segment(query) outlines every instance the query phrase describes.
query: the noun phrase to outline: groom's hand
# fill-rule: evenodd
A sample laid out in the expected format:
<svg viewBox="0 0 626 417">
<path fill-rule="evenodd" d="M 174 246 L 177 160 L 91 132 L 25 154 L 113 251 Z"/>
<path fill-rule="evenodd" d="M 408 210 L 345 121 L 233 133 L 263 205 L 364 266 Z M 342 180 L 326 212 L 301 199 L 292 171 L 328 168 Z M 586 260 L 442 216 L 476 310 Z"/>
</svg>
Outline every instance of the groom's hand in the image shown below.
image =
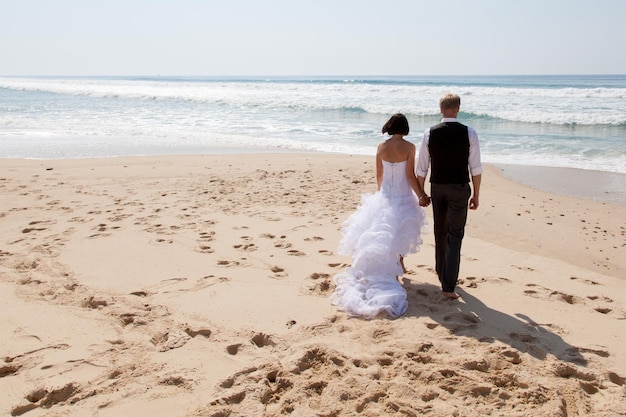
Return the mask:
<svg viewBox="0 0 626 417">
<path fill-rule="evenodd" d="M 474 196 L 470 199 L 469 206 L 469 207 L 471 210 L 475 210 L 477 209 L 479 205 L 479 201 L 478 197 Z"/>
</svg>

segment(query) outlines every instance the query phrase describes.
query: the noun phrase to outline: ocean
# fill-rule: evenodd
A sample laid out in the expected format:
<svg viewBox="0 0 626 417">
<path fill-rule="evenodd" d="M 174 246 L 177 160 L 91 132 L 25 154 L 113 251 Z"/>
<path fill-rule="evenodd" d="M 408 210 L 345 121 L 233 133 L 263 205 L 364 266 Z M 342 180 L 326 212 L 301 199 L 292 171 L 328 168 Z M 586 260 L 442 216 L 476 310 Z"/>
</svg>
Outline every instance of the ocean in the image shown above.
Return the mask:
<svg viewBox="0 0 626 417">
<path fill-rule="evenodd" d="M 595 75 L 533 76 L 432 76 L 224 77 L 0 77 L 0 158 L 56 159 L 145 155 L 271 152 L 327 152 L 347 154 L 374 155 L 378 143 L 386 137 L 381 134 L 381 127 L 393 113 L 402 112 L 408 117 L 411 131 L 407 139 L 419 146 L 424 130 L 439 121 L 438 98 L 445 93 L 454 92 L 462 97 L 460 120 L 476 129 L 479 135 L 483 161 L 488 163 L 563 167 L 626 173 L 626 75 Z"/>
</svg>

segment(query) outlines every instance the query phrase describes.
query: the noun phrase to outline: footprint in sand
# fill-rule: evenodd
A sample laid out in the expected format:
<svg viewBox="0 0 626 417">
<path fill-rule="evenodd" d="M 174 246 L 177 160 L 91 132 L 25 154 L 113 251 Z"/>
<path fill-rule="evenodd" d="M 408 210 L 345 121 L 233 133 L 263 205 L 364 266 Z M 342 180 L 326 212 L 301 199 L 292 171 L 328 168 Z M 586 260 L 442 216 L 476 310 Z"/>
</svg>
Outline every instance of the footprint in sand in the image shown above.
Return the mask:
<svg viewBox="0 0 626 417">
<path fill-rule="evenodd" d="M 598 308 L 594 308 L 594 310 L 602 314 L 608 314 L 612 312 L 613 311 L 611 308 L 605 307 L 596 307 Z"/>
<path fill-rule="evenodd" d="M 148 288 L 154 291 L 160 290 L 165 288 L 169 289 L 164 292 L 170 292 L 170 288 L 177 285 L 187 281 L 189 279 L 186 277 L 173 277 L 175 278 L 162 279 L 159 283 L 154 285 Z M 142 293 L 145 293 L 147 295 L 151 295 L 155 293 L 151 292 L 143 291 L 139 291 L 134 294 L 141 296 Z"/>
<path fill-rule="evenodd" d="M 270 346 L 274 346 L 277 344 L 273 336 L 263 333 L 258 333 L 253 336 L 251 340 L 250 340 L 252 344 L 260 348 L 262 348 Z"/>
<path fill-rule="evenodd" d="M 620 386 L 624 386 L 626 382 L 626 377 L 619 376 L 617 373 L 613 372 L 608 372 L 607 375 L 608 379 L 613 383 Z"/>
<path fill-rule="evenodd" d="M 173 278 L 172 278 L 161 280 L 161 283 L 165 285 L 169 285 L 185 281 L 189 278 L 183 277 L 175 277 Z"/>
<path fill-rule="evenodd" d="M 536 337 L 526 333 L 522 333 L 512 332 L 513 333 L 509 333 L 509 337 L 517 341 L 520 341 L 526 343 L 535 343 L 539 340 Z"/>
<path fill-rule="evenodd" d="M 210 231 L 212 232 L 203 232 L 199 233 L 199 240 L 203 241 L 204 242 L 209 242 L 215 239 L 215 231 Z"/>
<path fill-rule="evenodd" d="M 214 250 L 211 246 L 207 245 L 200 245 L 199 248 L 195 249 L 197 252 L 209 254 L 214 252 Z"/>
<path fill-rule="evenodd" d="M 225 260 L 218 260 L 217 265 L 223 267 L 230 267 L 239 266 L 240 264 L 241 263 L 237 261 Z"/>
<path fill-rule="evenodd" d="M 584 371 L 574 365 L 566 363 L 559 362 L 552 365 L 552 371 L 555 375 L 559 377 L 568 379 L 573 377 L 582 380 L 579 382 L 586 381 L 592 383 L 596 383 L 598 380 L 597 376 L 593 373 Z"/>
<path fill-rule="evenodd" d="M 94 234 L 87 237 L 94 239 L 92 238 L 98 238 L 107 237 L 111 235 L 111 233 L 98 233 Z"/>
<path fill-rule="evenodd" d="M 3 365 L 5 366 L 0 366 L 0 378 L 7 377 L 5 376 L 13 375 L 17 374 L 21 367 L 22 366 L 16 365 Z"/>
<path fill-rule="evenodd" d="M 51 206 L 56 206 L 60 204 L 62 202 L 59 200 L 54 200 L 47 203 L 46 204 L 46 205 Z M 46 195 L 44 196 L 40 196 L 40 199 L 47 198 L 51 197 Z"/>
<path fill-rule="evenodd" d="M 68 222 L 85 223 L 89 222 L 90 221 L 94 219 L 92 218 L 87 218 L 76 216 L 78 217 L 72 217 L 72 218 L 68 220 Z"/>
<path fill-rule="evenodd" d="M 536 284 L 526 284 L 526 287 L 530 287 L 533 289 L 528 289 L 523 292 L 525 295 L 532 296 L 538 298 L 542 296 L 546 298 L 555 298 L 560 301 L 564 302 L 568 304 L 576 304 L 583 303 L 582 299 L 576 296 L 558 291 L 553 291 L 548 288 L 540 286 Z"/>
<path fill-rule="evenodd" d="M 537 296 L 537 291 L 533 290 L 524 290 L 523 294 L 524 293 L 526 295 L 533 296 Z"/>
<path fill-rule="evenodd" d="M 384 327 L 380 328 L 377 328 L 373 330 L 371 336 L 375 341 L 379 342 L 393 335 L 393 333 L 389 328 L 385 328 Z"/>
<path fill-rule="evenodd" d="M 275 265 L 276 266 L 272 266 L 270 269 L 272 272 L 273 273 L 272 278 L 284 278 L 288 276 L 288 275 L 283 268 Z"/>
<path fill-rule="evenodd" d="M 280 217 L 274 216 L 262 216 L 261 218 L 267 221 L 278 222 L 282 220 L 284 220 Z"/>
<path fill-rule="evenodd" d="M 213 275 L 208 275 L 198 279 L 194 285 L 195 286 L 189 290 L 197 290 L 205 288 L 212 286 L 216 284 L 225 283 L 231 281 L 231 279 L 227 277 L 217 277 Z"/>
<path fill-rule="evenodd" d="M 428 265 L 421 264 L 416 266 L 421 269 L 425 269 L 429 272 L 435 274 L 436 274 L 436 270 L 432 267 Z"/>
<path fill-rule="evenodd" d="M 154 239 L 149 242 L 152 244 L 161 245 L 165 245 L 172 244 L 174 241 L 172 239 L 168 239 L 158 238 L 159 239 Z"/>
<path fill-rule="evenodd" d="M 90 296 L 82 301 L 82 306 L 86 308 L 97 309 L 102 308 L 100 307 L 105 307 L 109 304 L 106 300 L 98 299 L 92 296 Z"/>
<path fill-rule="evenodd" d="M 158 333 L 153 336 L 150 341 L 160 352 L 164 352 L 173 349 L 179 348 L 185 345 L 191 338 L 191 336 L 185 332 L 182 332 L 177 330 L 173 330 L 173 331 Z"/>
<path fill-rule="evenodd" d="M 174 233 L 175 232 L 169 231 L 167 227 L 159 223 L 151 226 L 144 230 L 147 232 L 154 233 L 161 235 L 170 235 Z"/>
<path fill-rule="evenodd" d="M 602 285 L 596 281 L 585 279 L 583 282 L 590 285 Z M 570 276 L 570 280 L 575 280 L 582 279 L 577 277 L 572 276 L 571 278 Z"/>
<path fill-rule="evenodd" d="M 188 327 L 183 331 L 192 338 L 194 338 L 198 336 L 202 336 L 206 338 L 209 338 L 212 333 L 213 332 L 209 329 L 202 329 L 194 330 Z"/>
<path fill-rule="evenodd" d="M 550 295 L 552 298 L 552 296 L 556 296 L 556 298 L 569 304 L 577 304 L 581 302 L 581 299 L 573 295 L 568 294 L 557 291 L 553 291 Z"/>
<path fill-rule="evenodd" d="M 482 277 L 478 278 L 478 277 L 471 276 L 469 277 L 459 279 L 459 285 L 463 285 L 469 288 L 477 288 L 479 283 L 483 284 L 484 283 L 494 283 L 499 284 L 512 282 L 510 279 L 502 277 Z"/>
<path fill-rule="evenodd" d="M 244 251 L 249 252 L 255 251 L 258 249 L 256 245 L 253 243 L 250 243 L 246 244 L 242 244 L 234 245 L 233 248 Z"/>
<path fill-rule="evenodd" d="M 29 224 L 29 226 L 38 225 L 53 225 L 57 223 L 56 220 L 40 220 L 36 221 L 31 221 Z"/>
<path fill-rule="evenodd" d="M 476 324 L 482 321 L 479 316 L 475 313 L 459 312 L 454 313 L 445 315 L 443 318 L 444 321 L 449 322 L 455 323 L 459 325 L 464 326 L 475 327 Z"/>
<path fill-rule="evenodd" d="M 478 286 L 478 285 L 476 281 L 477 278 L 475 277 L 467 277 L 466 279 L 468 282 L 466 286 L 466 287 L 471 288 L 477 288 Z M 460 285 L 463 285 L 465 280 L 459 280 Z"/>
<path fill-rule="evenodd" d="M 243 345 L 239 343 L 235 344 L 234 344 L 227 346 L 226 351 L 231 355 L 236 355 L 240 352 L 243 347 Z"/>
<path fill-rule="evenodd" d="M 601 297 L 596 295 L 591 295 L 586 297 L 589 298 L 587 299 L 594 301 L 598 301 L 598 300 L 609 303 L 613 303 L 613 301 L 611 298 L 604 296 Z"/>
<path fill-rule="evenodd" d="M 534 272 L 535 270 L 534 268 L 530 267 L 514 265 L 510 265 L 514 268 L 525 271 Z"/>
<path fill-rule="evenodd" d="M 111 235 L 110 230 L 116 230 L 121 228 L 118 226 L 110 227 L 103 223 L 100 223 L 95 227 L 91 229 L 94 230 L 98 232 L 93 234 L 89 236 L 89 238 L 93 238 L 106 237 Z"/>
<path fill-rule="evenodd" d="M 22 230 L 22 233 L 27 234 L 25 233 L 30 233 L 36 231 L 41 231 L 48 230 L 45 228 L 34 228 L 30 227 Z"/>
<path fill-rule="evenodd" d="M 25 399 L 30 403 L 14 407 L 11 412 L 11 416 L 18 416 L 37 408 L 42 408 L 47 409 L 56 404 L 67 402 L 69 400 L 76 394 L 80 392 L 80 387 L 75 383 L 70 383 L 60 388 L 50 390 L 44 389 L 36 389 L 25 396 Z"/>
<path fill-rule="evenodd" d="M 286 249 L 292 247 L 292 244 L 283 240 L 279 240 L 273 245 L 275 246 L 273 247 Z"/>
<path fill-rule="evenodd" d="M 610 354 L 607 350 L 603 349 L 578 347 L 578 351 L 584 353 L 589 353 L 605 358 L 610 356 Z"/>
<path fill-rule="evenodd" d="M 222 283 L 230 281 L 230 278 L 224 277 L 217 277 L 214 275 L 208 275 L 198 279 L 191 285 L 186 285 L 185 287 L 173 288 L 171 290 L 163 291 L 163 293 L 178 292 L 184 292 L 197 291 L 212 286 L 216 284 Z M 179 284 L 186 283 L 190 280 L 187 278 L 173 278 L 171 279 L 163 280 L 159 287 L 168 286 L 176 285 Z"/>
<path fill-rule="evenodd" d="M 419 289 L 415 292 L 427 298 L 428 304 L 423 303 L 421 299 L 418 298 L 418 301 L 413 303 L 409 300 L 409 305 L 415 305 L 418 309 L 422 308 L 431 313 L 436 313 L 440 311 L 441 307 L 440 308 L 441 302 L 441 293 L 439 292 L 428 294 L 428 292 L 424 290 Z"/>
<path fill-rule="evenodd" d="M 120 324 L 124 327 L 129 325 L 135 323 L 135 319 L 137 315 L 134 313 L 123 313 L 117 317 Z"/>
<path fill-rule="evenodd" d="M 117 222 L 121 221 L 125 219 L 134 216 L 131 214 L 117 214 L 119 215 L 112 216 L 106 219 L 112 222 Z"/>
<path fill-rule="evenodd" d="M 172 376 L 166 378 L 159 381 L 159 384 L 164 385 L 181 387 L 185 388 L 190 389 L 192 385 L 190 380 L 184 378 L 179 376 Z"/>
<path fill-rule="evenodd" d="M 332 283 L 330 274 L 324 273 L 316 273 L 309 275 L 308 279 L 313 281 L 312 285 L 305 286 L 305 292 L 320 296 L 326 296 L 334 290 Z"/>
</svg>

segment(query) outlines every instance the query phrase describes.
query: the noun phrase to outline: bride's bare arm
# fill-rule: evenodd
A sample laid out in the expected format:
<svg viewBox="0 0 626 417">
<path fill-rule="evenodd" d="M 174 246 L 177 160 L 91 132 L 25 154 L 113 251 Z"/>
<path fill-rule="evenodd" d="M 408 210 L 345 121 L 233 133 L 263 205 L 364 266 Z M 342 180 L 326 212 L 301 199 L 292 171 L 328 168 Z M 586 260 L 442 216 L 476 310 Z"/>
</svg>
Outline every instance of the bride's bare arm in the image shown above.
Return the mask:
<svg viewBox="0 0 626 417">
<path fill-rule="evenodd" d="M 378 151 L 377 150 L 376 159 L 376 176 L 378 191 L 380 191 L 382 183 L 383 177 L 383 167 L 382 160 Z"/>
<path fill-rule="evenodd" d="M 423 187 L 423 183 L 419 182 L 415 174 L 415 148 L 416 147 L 412 146 L 409 152 L 406 167 L 406 173 L 408 181 L 411 187 L 419 199 L 421 206 L 425 206 L 429 205 L 430 201 L 429 196 L 425 192 Z"/>
</svg>

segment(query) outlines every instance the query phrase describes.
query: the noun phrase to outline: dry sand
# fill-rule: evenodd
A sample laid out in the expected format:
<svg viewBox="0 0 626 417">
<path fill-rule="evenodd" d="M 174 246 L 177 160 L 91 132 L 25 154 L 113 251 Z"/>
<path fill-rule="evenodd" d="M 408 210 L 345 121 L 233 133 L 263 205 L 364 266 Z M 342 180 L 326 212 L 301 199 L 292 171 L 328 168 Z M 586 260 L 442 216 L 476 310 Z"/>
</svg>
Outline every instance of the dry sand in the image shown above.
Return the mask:
<svg viewBox="0 0 626 417">
<path fill-rule="evenodd" d="M 0 374 L 0 414 L 35 416 L 421 416 L 626 416 L 626 230 L 624 205 L 551 194 L 510 181 L 494 166 L 485 167 L 480 210 L 470 212 L 461 265 L 460 301 L 443 299 L 433 267 L 433 232 L 427 231 L 421 251 L 405 259 L 409 272 L 402 278 L 411 304 L 405 316 L 395 320 L 349 318 L 329 305 L 333 276 L 351 261 L 335 254 L 341 222 L 355 209 L 361 194 L 375 191 L 373 157 L 316 154 L 258 154 L 50 161 L 0 159 Z"/>
</svg>

